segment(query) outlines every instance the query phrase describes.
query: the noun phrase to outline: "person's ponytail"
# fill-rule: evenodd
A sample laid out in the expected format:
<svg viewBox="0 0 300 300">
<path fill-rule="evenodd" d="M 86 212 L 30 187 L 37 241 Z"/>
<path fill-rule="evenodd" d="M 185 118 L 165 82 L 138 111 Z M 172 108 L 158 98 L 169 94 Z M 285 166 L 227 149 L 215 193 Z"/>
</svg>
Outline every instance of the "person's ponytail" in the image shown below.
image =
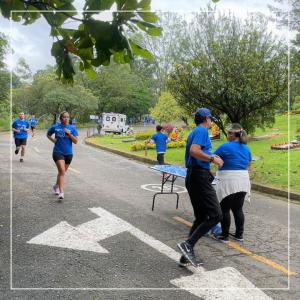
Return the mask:
<svg viewBox="0 0 300 300">
<path fill-rule="evenodd" d="M 239 139 L 240 143 L 245 144 L 247 144 L 248 140 L 248 137 L 246 131 L 243 129 L 241 129 Z"/>
</svg>

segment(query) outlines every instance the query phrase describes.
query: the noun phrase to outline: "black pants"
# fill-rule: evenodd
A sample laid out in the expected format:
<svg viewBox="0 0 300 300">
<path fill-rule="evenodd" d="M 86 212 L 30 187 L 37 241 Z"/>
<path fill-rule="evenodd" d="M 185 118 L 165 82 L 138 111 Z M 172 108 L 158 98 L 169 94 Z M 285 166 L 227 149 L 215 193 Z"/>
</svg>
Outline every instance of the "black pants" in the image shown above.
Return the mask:
<svg viewBox="0 0 300 300">
<path fill-rule="evenodd" d="M 157 156 L 157 160 L 159 165 L 164 165 L 165 164 L 164 159 L 164 153 L 158 153 Z"/>
<path fill-rule="evenodd" d="M 221 221 L 222 217 L 222 213 L 221 208 L 214 189 L 211 183 L 213 181 L 213 177 L 209 170 L 203 169 L 188 169 L 186 179 L 186 187 L 188 191 L 190 197 L 194 212 L 195 219 L 189 234 L 189 239 L 188 237 L 187 242 L 193 247 L 200 238 L 204 235 L 214 226 Z"/>
<path fill-rule="evenodd" d="M 222 227 L 222 235 L 228 238 L 231 220 L 230 213 L 230 209 L 232 212 L 234 217 L 236 229 L 235 235 L 238 237 L 242 237 L 243 236 L 244 228 L 244 218 L 243 207 L 244 201 L 246 194 L 246 192 L 239 192 L 230 195 L 224 198 L 220 203 L 223 215 L 223 219 L 221 223 Z"/>
</svg>

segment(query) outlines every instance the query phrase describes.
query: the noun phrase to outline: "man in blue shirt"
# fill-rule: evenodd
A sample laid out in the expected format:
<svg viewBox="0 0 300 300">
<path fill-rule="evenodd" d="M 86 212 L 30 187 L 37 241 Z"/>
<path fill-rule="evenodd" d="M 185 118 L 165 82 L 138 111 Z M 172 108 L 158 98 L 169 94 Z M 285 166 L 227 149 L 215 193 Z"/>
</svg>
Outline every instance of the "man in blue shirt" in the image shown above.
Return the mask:
<svg viewBox="0 0 300 300">
<path fill-rule="evenodd" d="M 16 148 L 15 151 L 16 156 L 18 154 L 20 149 L 21 149 L 21 155 L 20 162 L 24 162 L 25 149 L 27 142 L 29 128 L 29 124 L 25 118 L 25 116 L 24 112 L 20 112 L 19 115 L 19 119 L 15 120 L 12 125 L 12 129 L 15 141 Z"/>
<path fill-rule="evenodd" d="M 29 120 L 32 132 L 32 137 L 34 137 L 35 133 L 35 129 L 38 122 L 36 118 L 35 119 L 35 115 L 32 115 Z"/>
<path fill-rule="evenodd" d="M 204 235 L 222 219 L 222 213 L 219 202 L 217 198 L 216 193 L 212 185 L 213 177 L 210 171 L 210 164 L 213 163 L 218 166 L 222 167 L 223 163 L 221 158 L 212 154 L 211 149 L 212 147 L 208 131 L 214 119 L 211 114 L 210 110 L 206 108 L 198 108 L 195 114 L 195 122 L 196 126 L 188 136 L 185 157 L 185 163 L 187 168 L 186 185 L 190 198 L 193 207 L 195 219 L 191 229 L 187 240 L 182 242 L 177 245 L 183 255 L 180 259 L 179 266 L 185 266 L 190 263 L 196 267 L 204 262 L 194 254 L 194 247 L 198 240 Z"/>
<path fill-rule="evenodd" d="M 157 160 L 159 165 L 163 165 L 165 164 L 164 159 L 164 155 L 166 151 L 167 145 L 168 142 L 170 141 L 167 134 L 160 132 L 162 131 L 162 127 L 161 125 L 157 125 L 156 127 L 156 131 L 158 131 L 145 143 L 151 142 L 156 144 Z"/>
<path fill-rule="evenodd" d="M 78 140 L 78 133 L 75 127 L 69 124 L 69 119 L 70 117 L 68 112 L 62 112 L 59 117 L 60 121 L 60 124 L 55 124 L 48 130 L 47 135 L 48 139 L 54 143 L 53 155 L 53 159 L 58 169 L 58 173 L 56 183 L 53 187 L 54 194 L 58 195 L 58 199 L 60 200 L 64 199 L 64 177 L 67 170 L 72 160 L 73 156 L 72 143 L 76 144 Z M 54 133 L 54 139 L 52 136 Z"/>
</svg>

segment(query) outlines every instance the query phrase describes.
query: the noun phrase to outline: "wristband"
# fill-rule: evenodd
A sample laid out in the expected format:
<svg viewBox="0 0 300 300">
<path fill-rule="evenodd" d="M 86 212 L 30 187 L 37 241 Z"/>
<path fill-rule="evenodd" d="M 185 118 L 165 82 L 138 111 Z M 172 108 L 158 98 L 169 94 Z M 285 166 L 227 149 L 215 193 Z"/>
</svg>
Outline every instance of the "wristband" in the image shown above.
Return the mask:
<svg viewBox="0 0 300 300">
<path fill-rule="evenodd" d="M 211 164 L 214 160 L 215 156 L 211 156 L 209 161 Z"/>
</svg>

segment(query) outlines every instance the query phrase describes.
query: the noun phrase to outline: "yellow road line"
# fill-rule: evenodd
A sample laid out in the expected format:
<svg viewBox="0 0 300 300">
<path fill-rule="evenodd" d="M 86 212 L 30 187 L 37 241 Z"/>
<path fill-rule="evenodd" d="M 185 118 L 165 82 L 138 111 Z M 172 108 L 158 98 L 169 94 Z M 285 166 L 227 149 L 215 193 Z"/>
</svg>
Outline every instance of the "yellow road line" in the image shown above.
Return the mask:
<svg viewBox="0 0 300 300">
<path fill-rule="evenodd" d="M 81 174 L 79 173 L 81 172 L 73 168 L 70 167 L 67 169 L 77 174 Z"/>
<path fill-rule="evenodd" d="M 230 241 L 230 242 L 225 245 L 227 245 L 231 248 L 232 248 L 252 258 L 272 267 L 273 268 L 282 272 L 288 275 L 289 276 L 297 275 L 297 273 L 296 272 L 292 272 L 287 269 L 283 266 L 273 261 L 262 256 L 256 254 L 242 247 L 238 243 Z M 190 227 L 192 227 L 192 223 L 180 217 L 176 216 L 175 215 L 174 219 Z"/>
</svg>

